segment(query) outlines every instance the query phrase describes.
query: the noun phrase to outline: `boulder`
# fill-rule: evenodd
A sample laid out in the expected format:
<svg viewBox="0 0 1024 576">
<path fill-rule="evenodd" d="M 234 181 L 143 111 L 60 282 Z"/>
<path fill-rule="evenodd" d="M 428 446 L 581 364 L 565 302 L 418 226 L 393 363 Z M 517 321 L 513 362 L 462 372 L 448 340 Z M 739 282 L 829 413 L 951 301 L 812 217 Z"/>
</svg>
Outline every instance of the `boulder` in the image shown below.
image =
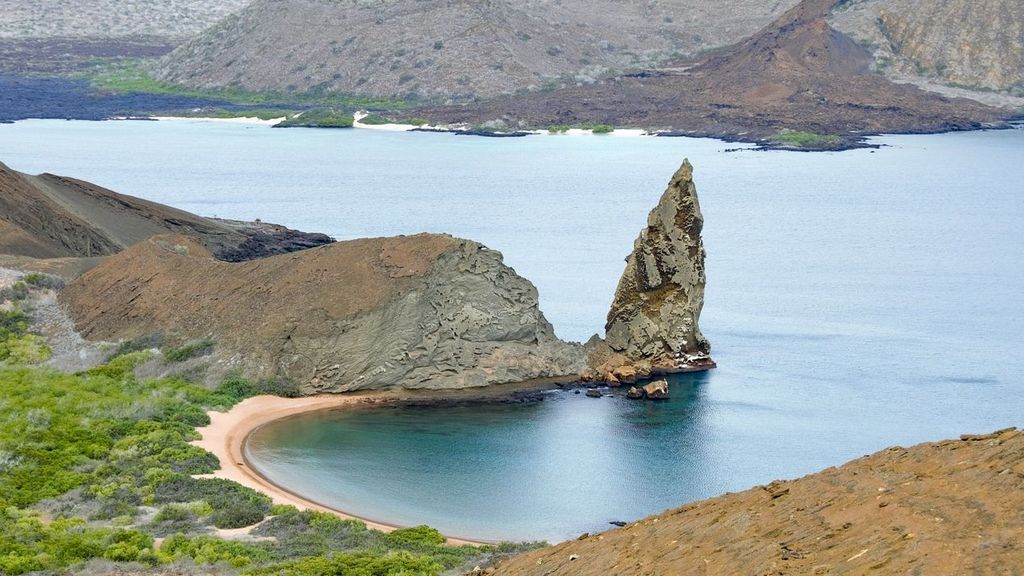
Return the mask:
<svg viewBox="0 0 1024 576">
<path fill-rule="evenodd" d="M 598 398 L 602 398 L 603 394 L 600 389 L 592 388 L 587 390 L 586 395 L 587 397 Z"/>
<path fill-rule="evenodd" d="M 669 399 L 669 388 L 667 380 L 656 380 L 649 383 L 643 387 L 643 392 L 648 400 Z"/>
<path fill-rule="evenodd" d="M 699 319 L 704 300 L 705 278 L 705 252 L 701 237 L 703 221 L 693 180 L 693 168 L 687 159 L 674 175 L 658 204 L 648 217 L 647 225 L 636 240 L 617 288 L 606 324 L 606 343 L 612 355 L 620 355 L 631 363 L 644 362 L 653 367 L 655 373 L 669 373 L 711 368 L 710 345 L 699 329 Z"/>
<path fill-rule="evenodd" d="M 644 391 L 636 386 L 631 386 L 627 392 L 626 397 L 630 399 L 644 399 Z"/>
<path fill-rule="evenodd" d="M 637 380 L 638 374 L 637 368 L 631 365 L 626 365 L 615 368 L 612 373 L 615 378 L 622 384 L 635 384 Z"/>
</svg>

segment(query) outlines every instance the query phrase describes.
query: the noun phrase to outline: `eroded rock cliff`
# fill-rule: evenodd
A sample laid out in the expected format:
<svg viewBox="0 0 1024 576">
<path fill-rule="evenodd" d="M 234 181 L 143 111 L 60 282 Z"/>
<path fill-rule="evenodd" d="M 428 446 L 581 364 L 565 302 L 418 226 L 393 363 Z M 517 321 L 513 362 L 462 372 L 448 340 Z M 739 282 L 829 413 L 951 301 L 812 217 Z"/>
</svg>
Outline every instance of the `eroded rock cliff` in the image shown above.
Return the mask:
<svg viewBox="0 0 1024 576">
<path fill-rule="evenodd" d="M 712 368 L 709 342 L 700 331 L 699 320 L 704 301 L 705 275 L 705 253 L 701 236 L 703 222 L 693 178 L 693 166 L 686 160 L 674 175 L 658 204 L 649 215 L 647 225 L 636 240 L 619 283 L 607 318 L 605 343 L 609 353 L 597 355 L 601 361 L 598 367 L 603 379 L 617 382 L 635 372 L 644 377 L 652 373 L 667 373 Z"/>
<path fill-rule="evenodd" d="M 1004 91 L 1024 95 L 1024 7 L 1019 0 L 854 0 L 841 3 L 832 16 L 832 23 L 839 29 L 871 48 L 875 55 L 877 66 L 882 73 L 895 78 L 921 76 L 948 84 L 985 90 Z"/>
<path fill-rule="evenodd" d="M 355 240 L 249 262 L 231 263 L 215 260 L 207 249 L 185 236 L 154 237 L 112 257 L 68 286 L 62 295 L 85 338 L 107 340 L 130 339 L 160 333 L 170 342 L 209 338 L 215 342 L 206 377 L 215 382 L 227 372 L 240 371 L 253 378 L 286 377 L 305 394 L 395 387 L 433 389 L 465 388 L 576 374 L 583 366 L 580 346 L 559 341 L 539 309 L 536 287 L 503 264 L 501 254 L 476 243 L 447 236 L 424 234 L 406 237 Z"/>
</svg>

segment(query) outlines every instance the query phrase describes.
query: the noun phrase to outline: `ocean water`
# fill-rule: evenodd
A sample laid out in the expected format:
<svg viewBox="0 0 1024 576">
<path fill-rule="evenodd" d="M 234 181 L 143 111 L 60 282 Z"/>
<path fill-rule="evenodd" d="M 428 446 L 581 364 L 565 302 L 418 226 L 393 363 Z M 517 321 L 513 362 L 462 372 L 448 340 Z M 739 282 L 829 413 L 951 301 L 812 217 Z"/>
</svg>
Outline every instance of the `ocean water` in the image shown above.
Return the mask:
<svg viewBox="0 0 1024 576">
<path fill-rule="evenodd" d="M 474 239 L 503 252 L 507 263 L 539 286 L 542 308 L 561 337 L 580 341 L 600 330 L 626 255 L 671 175 L 685 156 L 692 160 L 705 221 L 708 285 L 702 324 L 720 367 L 711 373 L 673 378 L 671 401 L 655 404 L 554 393 L 535 405 L 391 409 L 311 415 L 264 427 L 249 443 L 252 461 L 273 480 L 316 500 L 385 522 L 433 525 L 450 534 L 475 538 L 561 540 L 708 496 L 802 475 L 884 448 L 1024 424 L 1024 233 L 1024 134 L 1022 130 L 876 138 L 882 149 L 832 153 L 725 151 L 734 146 L 714 140 L 561 136 L 501 139 L 362 131 L 299 130 L 194 122 L 101 122 L 26 121 L 0 127 L 0 160 L 21 171 L 62 173 L 205 215 L 271 221 L 344 238 L 443 231 Z"/>
</svg>

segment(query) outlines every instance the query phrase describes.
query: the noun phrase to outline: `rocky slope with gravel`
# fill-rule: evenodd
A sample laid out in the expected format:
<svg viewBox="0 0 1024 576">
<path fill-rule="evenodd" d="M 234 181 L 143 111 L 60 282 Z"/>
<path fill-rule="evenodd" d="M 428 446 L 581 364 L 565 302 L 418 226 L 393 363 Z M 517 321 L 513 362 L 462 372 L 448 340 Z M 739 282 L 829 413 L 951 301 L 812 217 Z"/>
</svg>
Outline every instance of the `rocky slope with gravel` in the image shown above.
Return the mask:
<svg viewBox="0 0 1024 576">
<path fill-rule="evenodd" d="M 680 507 L 601 534 L 582 536 L 577 540 L 518 556 L 491 568 L 476 570 L 471 574 L 497 576 L 607 576 L 688 575 L 929 574 L 1018 574 L 1024 564 L 1024 547 L 1019 536 L 1024 532 L 1024 433 L 1011 429 L 1000 432 L 904 448 L 895 447 L 793 481 L 780 481 Z"/>
<path fill-rule="evenodd" d="M 117 193 L 81 180 L 50 174 L 34 176 L 15 171 L 0 163 L 0 254 L 38 258 L 83 257 L 108 256 L 154 235 L 175 233 L 193 236 L 223 259 L 234 261 L 251 259 L 318 246 L 333 241 L 325 235 L 305 233 L 270 224 L 218 220 L 200 217 L 165 205 Z"/>
<path fill-rule="evenodd" d="M 951 85 L 982 90 L 1008 92 L 1024 97 L 1024 7 L 1019 0 L 849 0 L 840 4 L 829 21 L 837 28 L 871 49 L 878 69 L 891 78 L 922 77 Z"/>
<path fill-rule="evenodd" d="M 321 91 L 382 97 L 470 98 L 495 96 L 567 83 L 588 82 L 615 71 L 649 65 L 675 55 L 686 55 L 740 41 L 792 5 L 795 0 L 722 0 L 712 3 L 689 0 L 653 0 L 643 3 L 614 0 L 494 0 L 489 2 L 434 0 L 376 2 L 308 0 L 258 0 L 179 48 L 165 59 L 158 74 L 164 80 L 199 88 L 226 87 L 265 90 Z"/>
</svg>

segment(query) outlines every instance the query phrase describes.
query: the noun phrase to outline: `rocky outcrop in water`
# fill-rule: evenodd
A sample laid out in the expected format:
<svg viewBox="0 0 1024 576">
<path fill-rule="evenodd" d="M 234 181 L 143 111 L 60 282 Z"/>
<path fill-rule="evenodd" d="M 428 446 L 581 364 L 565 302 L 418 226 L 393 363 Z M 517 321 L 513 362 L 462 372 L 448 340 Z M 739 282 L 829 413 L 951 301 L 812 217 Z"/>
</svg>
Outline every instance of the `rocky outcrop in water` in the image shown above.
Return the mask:
<svg viewBox="0 0 1024 576">
<path fill-rule="evenodd" d="M 675 174 L 657 206 L 649 215 L 647 225 L 636 241 L 619 283 L 606 325 L 605 351 L 591 354 L 591 365 L 596 367 L 601 379 L 622 382 L 654 374 L 701 370 L 715 366 L 710 357 L 710 344 L 699 330 L 699 319 L 704 299 L 705 277 L 705 252 L 701 237 L 703 221 L 692 176 L 693 168 L 687 159 Z M 599 343 L 591 342 L 591 350 L 598 349 Z"/>
<path fill-rule="evenodd" d="M 247 262 L 231 263 L 215 260 L 207 249 L 185 236 L 157 236 L 110 258 L 69 285 L 62 295 L 84 337 L 94 340 L 137 339 L 160 333 L 172 345 L 205 338 L 215 342 L 205 374 L 212 383 L 234 370 L 255 379 L 286 378 L 306 394 L 401 387 L 412 389 L 446 389 L 467 388 L 576 374 L 584 366 L 580 346 L 561 342 L 539 309 L 536 287 L 503 264 L 501 254 L 474 242 L 443 235 L 422 234 L 417 236 L 355 240 Z"/>
</svg>

